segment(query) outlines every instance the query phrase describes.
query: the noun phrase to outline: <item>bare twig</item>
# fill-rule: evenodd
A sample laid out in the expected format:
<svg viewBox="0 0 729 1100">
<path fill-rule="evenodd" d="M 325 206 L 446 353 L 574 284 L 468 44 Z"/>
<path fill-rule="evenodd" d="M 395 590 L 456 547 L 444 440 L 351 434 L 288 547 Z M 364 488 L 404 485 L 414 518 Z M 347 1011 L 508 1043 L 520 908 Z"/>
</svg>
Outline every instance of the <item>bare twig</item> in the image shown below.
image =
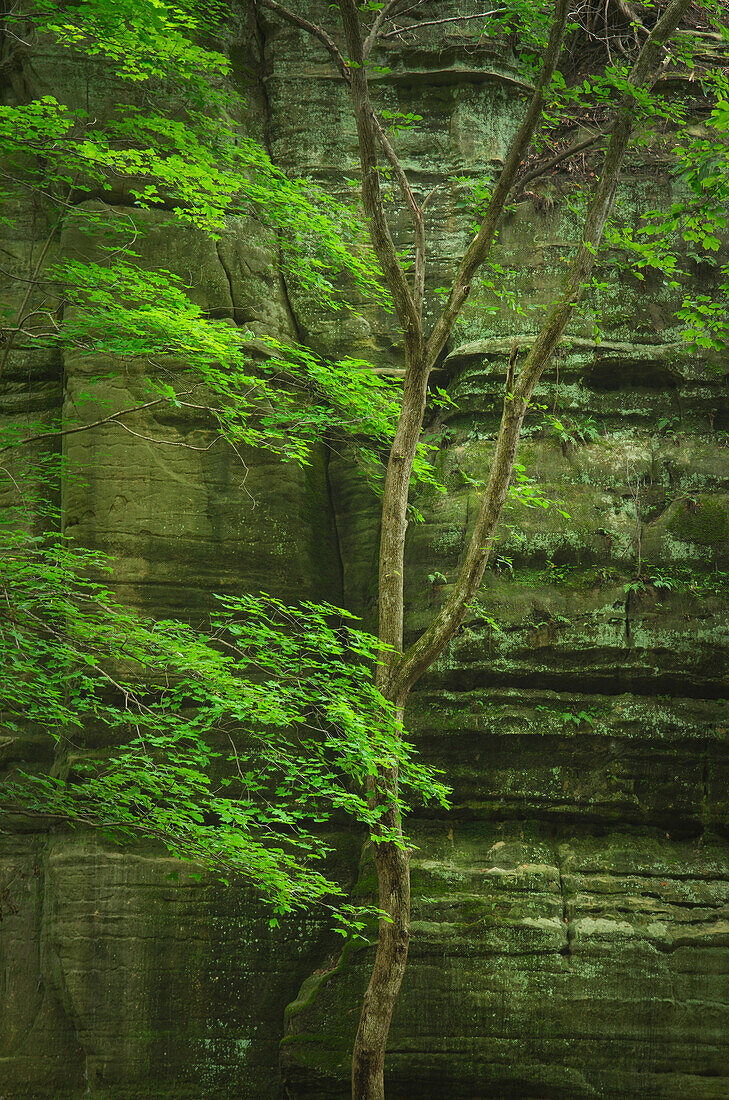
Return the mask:
<svg viewBox="0 0 729 1100">
<path fill-rule="evenodd" d="M 135 431 L 130 428 L 121 421 L 117 421 L 118 426 L 128 433 L 138 438 L 156 445 L 164 445 L 178 447 L 199 452 L 207 452 L 217 443 L 221 441 L 222 436 L 217 434 L 208 446 L 197 446 L 179 441 L 169 440 L 159 438 L 151 437 Z"/>
<path fill-rule="evenodd" d="M 422 27 L 439 25 L 454 22 L 461 22 L 469 20 L 483 18 L 504 13 L 506 9 L 494 9 L 489 11 L 477 13 L 469 15 L 462 15 L 438 19 L 419 22 L 411 25 L 411 26 L 393 30 L 386 33 L 381 36 L 383 40 L 390 37 L 421 29 Z"/>
<path fill-rule="evenodd" d="M 513 201 L 517 201 L 523 192 L 527 184 L 533 180 L 543 175 L 564 161 L 597 144 L 608 137 L 611 132 L 609 128 L 584 140 L 557 154 L 545 163 L 528 172 L 519 182 L 518 189 Z"/>
<path fill-rule="evenodd" d="M 39 440 L 50 438 L 58 438 L 90 430 L 105 423 L 115 421 L 124 416 L 136 413 L 146 409 L 169 401 L 169 398 L 162 397 L 140 405 L 113 413 L 89 423 L 71 428 L 39 433 L 29 436 L 10 444 L 0 447 L 0 454 Z M 190 390 L 182 392 L 176 396 L 184 396 L 194 391 Z"/>
<path fill-rule="evenodd" d="M 14 339 L 25 320 L 24 311 L 33 290 L 36 285 L 40 270 L 51 244 L 57 233 L 61 222 L 57 221 L 51 230 L 45 242 L 38 260 L 36 264 L 26 292 L 17 315 L 16 327 L 8 339 L 0 361 L 0 380 L 6 362 L 14 343 Z"/>
</svg>

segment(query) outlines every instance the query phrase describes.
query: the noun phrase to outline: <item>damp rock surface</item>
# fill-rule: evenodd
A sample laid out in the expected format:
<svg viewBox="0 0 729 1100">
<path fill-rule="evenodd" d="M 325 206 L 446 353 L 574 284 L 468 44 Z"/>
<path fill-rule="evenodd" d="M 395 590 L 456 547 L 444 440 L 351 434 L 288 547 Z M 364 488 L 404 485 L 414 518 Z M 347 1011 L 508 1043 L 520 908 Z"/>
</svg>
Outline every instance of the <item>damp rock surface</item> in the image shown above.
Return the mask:
<svg viewBox="0 0 729 1100">
<path fill-rule="evenodd" d="M 453 811 L 413 817 L 413 928 L 408 969 L 387 1049 L 388 1100 L 593 1100 L 724 1100 L 729 1094 L 729 867 L 728 814 L 729 393 L 723 364 L 689 356 L 675 319 L 676 293 L 659 281 L 625 281 L 604 302 L 602 342 L 594 343 L 592 317 L 578 316 L 536 399 L 572 426 L 572 438 L 559 439 L 538 411 L 527 419 L 518 461 L 563 512 L 509 505 L 482 592 L 457 638 L 411 696 L 407 722 L 423 759 L 443 767 L 453 788 Z M 147 1100 L 321 1100 L 347 1097 L 350 1052 L 372 956 L 372 943 L 342 947 L 317 913 L 274 932 L 249 891 L 199 882 L 155 849 L 115 849 L 94 837 L 40 832 L 0 837 L 0 1096 L 7 1100 Z M 260 453 L 246 453 L 244 467 L 191 411 L 149 412 L 138 418 L 138 434 L 197 447 L 158 446 L 108 425 L 69 438 L 67 454 L 86 469 L 86 481 L 65 487 L 67 531 L 82 542 L 114 555 L 119 595 L 152 614 L 194 618 L 209 609 L 215 592 L 265 589 L 284 599 L 306 597 L 342 603 L 374 624 L 379 505 L 345 450 L 318 450 L 303 471 Z M 542 307 L 557 293 L 560 254 L 574 241 L 575 223 L 562 203 L 536 207 L 526 198 L 504 222 L 497 250 L 505 280 L 526 308 L 525 316 L 494 310 L 475 292 L 437 373 L 457 405 L 433 415 L 427 431 L 443 443 L 437 468 L 447 492 L 415 489 L 412 500 L 425 519 L 407 534 L 406 633 L 414 639 L 445 600 L 463 559 L 494 441 L 511 341 L 528 349 Z M 388 45 L 380 103 L 424 116 L 398 145 L 420 196 L 438 185 L 428 206 L 430 315 L 469 234 L 456 176 L 488 177 L 502 161 L 521 108 L 521 88 L 505 58 L 450 36 L 446 48 Z M 152 210 L 140 247 L 145 262 L 180 273 L 196 302 L 227 323 L 301 340 L 320 354 L 359 356 L 386 371 L 403 365 L 391 318 L 373 311 L 327 313 L 281 275 L 275 236 L 258 223 L 233 218 L 218 242 L 158 227 Z M 237 79 L 247 87 L 249 124 L 279 163 L 344 195 L 357 170 L 354 127 L 342 89 L 318 45 L 244 6 L 232 37 Z M 46 361 L 19 345 L 8 359 L 0 416 L 39 418 L 62 407 L 73 418 L 82 392 L 89 420 L 137 400 L 146 391 L 143 371 L 85 360 Z M 618 196 L 627 214 L 673 201 L 666 165 L 634 162 Z M 373 866 L 357 835 L 335 838 L 343 875 L 361 899 L 373 893 Z M 27 72 L 29 95 L 76 87 L 80 76 L 60 57 L 42 51 Z M 41 730 L 0 742 L 2 766 L 42 762 L 51 750 Z M 32 216 L 20 206 L 7 244 L 20 270 L 33 247 Z M 113 89 L 97 63 L 88 84 L 100 110 Z M 57 244 L 63 256 L 79 247 L 70 227 Z M 13 485 L 3 479 L 0 502 L 12 503 Z M 327 18 L 327 4 L 315 0 L 310 16 Z"/>
</svg>

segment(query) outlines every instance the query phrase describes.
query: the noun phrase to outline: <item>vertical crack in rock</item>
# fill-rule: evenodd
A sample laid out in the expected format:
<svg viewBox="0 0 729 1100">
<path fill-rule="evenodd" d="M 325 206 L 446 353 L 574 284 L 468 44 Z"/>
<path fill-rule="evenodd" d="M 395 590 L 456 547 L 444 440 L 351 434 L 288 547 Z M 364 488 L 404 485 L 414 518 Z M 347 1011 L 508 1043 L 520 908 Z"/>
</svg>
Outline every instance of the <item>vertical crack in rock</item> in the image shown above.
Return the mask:
<svg viewBox="0 0 729 1100">
<path fill-rule="evenodd" d="M 563 861 L 561 852 L 558 847 L 555 852 L 555 860 L 559 875 L 559 885 L 562 904 L 562 921 L 563 921 L 566 940 L 565 944 L 560 953 L 571 961 L 571 932 L 569 920 L 566 891 L 563 873 Z"/>
<path fill-rule="evenodd" d="M 226 277 L 228 284 L 231 303 L 231 315 L 234 321 L 238 323 L 237 311 L 233 283 L 232 273 L 228 265 L 225 260 L 220 246 L 220 242 L 216 239 L 215 245 L 217 256 L 222 269 Z"/>
<path fill-rule="evenodd" d="M 297 341 L 301 344 L 305 343 L 305 337 L 300 325 L 291 301 L 287 284 L 283 271 L 282 255 L 281 232 L 277 233 L 278 255 L 278 272 L 283 298 L 292 326 Z"/>
<path fill-rule="evenodd" d="M 266 33 L 259 16 L 257 6 L 254 6 L 254 34 L 259 53 L 259 61 L 257 75 L 263 109 L 261 113 L 263 129 L 263 144 L 272 162 L 274 162 L 271 139 L 272 107 L 266 84 Z M 300 343 L 305 343 L 305 338 L 292 303 L 284 273 L 282 235 L 280 229 L 276 234 L 278 257 L 277 269 L 283 300 L 288 313 L 296 340 Z"/>
<path fill-rule="evenodd" d="M 343 605 L 345 596 L 344 573 L 344 564 L 337 511 L 331 482 L 330 465 L 332 458 L 332 450 L 327 446 L 325 469 L 325 477 L 329 506 L 332 518 L 336 556 L 335 566 L 338 578 L 338 599 Z"/>
</svg>

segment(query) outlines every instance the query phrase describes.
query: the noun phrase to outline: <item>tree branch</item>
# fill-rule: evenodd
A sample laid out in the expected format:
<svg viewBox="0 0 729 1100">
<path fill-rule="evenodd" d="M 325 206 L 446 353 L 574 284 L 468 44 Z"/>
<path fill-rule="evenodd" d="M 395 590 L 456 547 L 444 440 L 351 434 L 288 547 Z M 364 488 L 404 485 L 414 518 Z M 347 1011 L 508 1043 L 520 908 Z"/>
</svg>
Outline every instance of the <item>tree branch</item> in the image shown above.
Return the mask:
<svg viewBox="0 0 729 1100">
<path fill-rule="evenodd" d="M 419 22 L 408 27 L 405 27 L 388 32 L 382 36 L 383 39 L 399 35 L 428 26 L 440 25 L 445 23 L 458 22 L 486 17 L 504 13 L 505 9 L 494 9 L 489 11 L 467 15 L 462 15 L 426 21 Z"/>
<path fill-rule="evenodd" d="M 393 167 L 396 179 L 410 213 L 414 228 L 415 248 L 415 270 L 413 296 L 416 313 L 420 316 L 424 289 L 424 266 L 425 253 L 424 226 L 421 209 L 416 200 L 398 157 L 373 108 L 367 90 L 366 102 L 378 140 L 387 159 Z M 259 4 L 277 14 L 292 25 L 304 30 L 322 42 L 332 57 L 348 88 L 352 87 L 352 71 L 333 39 L 323 28 L 289 10 L 277 0 L 255 0 Z M 361 41 L 360 33 L 359 58 L 353 57 L 357 65 L 362 67 L 375 42 L 381 26 L 402 0 L 391 0 L 378 15 L 365 41 Z M 385 271 L 383 257 L 377 252 L 391 292 L 396 298 L 395 283 L 401 279 L 407 287 L 407 281 L 401 267 L 399 279 L 392 261 L 392 255 L 397 260 L 394 246 L 387 260 L 390 275 Z M 382 218 L 378 220 L 378 234 L 386 224 L 383 209 Z M 401 305 L 407 312 L 407 301 L 403 300 Z M 363 83 L 367 89 L 366 76 Z M 397 309 L 402 322 L 403 317 Z"/>
<path fill-rule="evenodd" d="M 53 226 L 45 241 L 32 275 L 28 282 L 28 287 L 17 315 L 16 327 L 8 338 L 0 362 L 0 380 L 2 377 L 3 370 L 11 350 L 14 344 L 14 340 L 25 320 L 24 310 L 37 283 L 40 270 L 50 247 L 58 231 L 60 224 L 60 219 Z"/>
<path fill-rule="evenodd" d="M 563 293 L 536 339 L 516 382 L 513 393 L 506 393 L 500 429 L 488 484 L 483 497 L 464 564 L 451 594 L 432 624 L 401 658 L 390 682 L 391 698 L 396 701 L 405 697 L 414 683 L 440 654 L 453 636 L 478 592 L 493 543 L 499 518 L 507 495 L 522 423 L 535 386 L 564 331 L 596 262 L 596 254 L 610 213 L 635 119 L 635 105 L 631 96 L 627 96 L 618 111 L 613 125 L 601 175 L 587 213 L 582 239 Z M 649 89 L 658 75 L 663 47 L 690 6 L 691 0 L 672 0 L 644 45 L 631 73 L 629 82 L 634 88 Z"/>
<path fill-rule="evenodd" d="M 576 144 L 556 155 L 545 163 L 528 172 L 519 182 L 519 188 L 514 197 L 513 201 L 517 201 L 528 183 L 550 171 L 559 164 L 577 154 L 595 145 L 609 137 L 610 130 L 609 128 Z"/>
<path fill-rule="evenodd" d="M 351 66 L 350 90 L 357 129 L 362 173 L 362 199 L 369 226 L 372 244 L 393 298 L 397 314 L 404 333 L 406 352 L 413 351 L 422 344 L 422 329 L 421 320 L 395 248 L 385 214 L 378 169 L 377 146 L 384 135 L 375 117 L 369 95 L 358 10 L 353 0 L 341 0 L 340 9 Z"/>
<path fill-rule="evenodd" d="M 448 299 L 427 343 L 426 355 L 428 368 L 434 365 L 448 338 L 470 291 L 471 279 L 487 258 L 494 239 L 498 222 L 502 214 L 509 194 L 541 116 L 545 92 L 552 78 L 561 52 L 571 0 L 556 0 L 555 14 L 546 48 L 543 55 L 541 68 L 529 106 L 505 162 L 478 232 L 468 248 L 460 265 Z"/>
<path fill-rule="evenodd" d="M 39 440 L 50 438 L 58 438 L 90 430 L 103 424 L 117 420 L 121 417 L 141 411 L 168 401 L 165 396 L 140 405 L 114 413 L 89 423 L 72 428 L 43 432 L 32 435 L 0 448 L 0 454 Z M 177 396 L 185 396 L 193 391 L 182 391 Z"/>
<path fill-rule="evenodd" d="M 337 68 L 348 87 L 351 82 L 350 70 L 338 46 L 328 33 L 321 27 L 291 11 L 276 0 L 254 0 L 254 5 L 263 7 L 273 12 L 294 26 L 305 31 L 320 41 L 325 47 L 334 61 Z"/>
<path fill-rule="evenodd" d="M 402 0 L 389 0 L 377 15 L 373 24 L 363 44 L 363 56 L 366 61 L 378 38 L 383 24 L 395 13 L 395 9 L 401 5 Z"/>
<path fill-rule="evenodd" d="M 424 294 L 425 268 L 425 235 L 423 213 L 423 207 L 418 204 L 403 168 L 373 108 L 371 108 L 372 118 L 377 130 L 380 143 L 386 156 L 393 168 L 402 193 L 409 210 L 413 224 L 414 236 L 415 268 L 413 282 L 413 297 L 418 317 L 422 317 L 422 306 Z"/>
</svg>

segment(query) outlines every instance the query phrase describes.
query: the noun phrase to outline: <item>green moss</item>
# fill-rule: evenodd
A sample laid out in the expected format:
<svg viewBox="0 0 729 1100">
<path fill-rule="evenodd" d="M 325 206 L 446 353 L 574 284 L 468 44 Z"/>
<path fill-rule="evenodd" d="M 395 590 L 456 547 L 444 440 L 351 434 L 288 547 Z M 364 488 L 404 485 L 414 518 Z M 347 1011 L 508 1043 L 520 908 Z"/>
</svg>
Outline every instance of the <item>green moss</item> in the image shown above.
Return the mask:
<svg viewBox="0 0 729 1100">
<path fill-rule="evenodd" d="M 682 541 L 694 543 L 704 546 L 712 545 L 729 539 L 729 513 L 725 504 L 708 498 L 702 498 L 695 502 L 687 503 L 676 515 L 668 528 Z"/>
</svg>

